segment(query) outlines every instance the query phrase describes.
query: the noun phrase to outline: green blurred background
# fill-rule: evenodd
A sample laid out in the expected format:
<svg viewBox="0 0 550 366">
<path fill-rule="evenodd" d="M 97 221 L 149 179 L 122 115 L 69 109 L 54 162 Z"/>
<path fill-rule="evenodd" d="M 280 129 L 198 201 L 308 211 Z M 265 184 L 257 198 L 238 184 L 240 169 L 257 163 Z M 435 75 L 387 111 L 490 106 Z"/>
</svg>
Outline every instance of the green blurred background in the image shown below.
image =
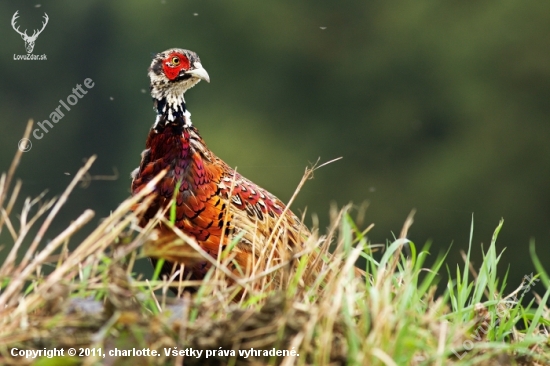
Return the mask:
<svg viewBox="0 0 550 366">
<path fill-rule="evenodd" d="M 550 270 L 550 143 L 550 2 L 488 1 L 446 2 L 424 1 L 160 1 L 1 1 L 0 31 L 2 42 L 0 62 L 0 110 L 2 114 L 0 138 L 0 170 L 6 172 L 29 117 L 42 122 L 85 78 L 92 78 L 96 85 L 54 128 L 25 153 L 17 175 L 24 181 L 23 196 L 36 195 L 48 188 L 48 196 L 59 195 L 87 156 L 99 155 L 91 174 L 110 175 L 115 167 L 120 174 L 117 181 L 95 181 L 87 188 L 76 189 L 46 237 L 52 239 L 87 207 L 98 213 L 88 231 L 129 195 L 130 173 L 138 164 L 148 130 L 154 120 L 146 73 L 152 54 L 175 46 L 197 51 L 212 80 L 198 85 L 186 97 L 194 122 L 211 150 L 250 179 L 287 202 L 309 163 L 343 156 L 342 160 L 320 169 L 302 191 L 293 207 L 297 213 L 307 207 L 309 226 L 312 212 L 318 214 L 322 228 L 328 224 L 330 204 L 370 203 L 362 226 L 376 224 L 369 237 L 373 243 L 383 243 L 399 232 L 410 210 L 418 210 L 409 237 L 417 244 L 433 240 L 432 254 L 446 250 L 452 242 L 450 263 L 461 263 L 460 250 L 466 250 L 473 214 L 475 262 L 479 263 L 482 242 L 486 247 L 501 216 L 506 220 L 498 242 L 498 249 L 506 249 L 501 262 L 503 271 L 510 265 L 509 286 L 516 288 L 533 269 L 527 245 L 534 237 L 541 260 Z M 47 61 L 14 61 L 13 54 L 26 54 L 23 41 L 9 23 L 18 9 L 20 30 L 39 28 L 45 11 L 50 22 L 37 40 L 33 54 L 47 54 Z M 2 244 L 10 242 L 3 232 Z M 540 284 L 533 289 L 543 292 Z"/>
</svg>

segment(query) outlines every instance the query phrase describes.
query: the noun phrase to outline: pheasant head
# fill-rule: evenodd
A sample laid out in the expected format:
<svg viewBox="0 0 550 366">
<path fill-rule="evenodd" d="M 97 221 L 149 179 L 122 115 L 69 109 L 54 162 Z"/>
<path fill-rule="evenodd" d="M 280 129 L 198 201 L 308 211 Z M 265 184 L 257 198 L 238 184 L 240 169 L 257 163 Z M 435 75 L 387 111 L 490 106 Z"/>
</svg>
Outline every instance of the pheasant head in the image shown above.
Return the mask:
<svg viewBox="0 0 550 366">
<path fill-rule="evenodd" d="M 181 120 L 185 126 L 191 126 L 190 115 L 185 106 L 184 93 L 202 80 L 209 82 L 209 75 L 203 67 L 197 54 L 191 51 L 177 48 L 173 48 L 160 53 L 155 56 L 148 71 L 150 79 L 151 94 L 153 98 L 156 110 L 158 115 L 156 125 L 161 122 L 166 123 L 172 123 Z"/>
</svg>

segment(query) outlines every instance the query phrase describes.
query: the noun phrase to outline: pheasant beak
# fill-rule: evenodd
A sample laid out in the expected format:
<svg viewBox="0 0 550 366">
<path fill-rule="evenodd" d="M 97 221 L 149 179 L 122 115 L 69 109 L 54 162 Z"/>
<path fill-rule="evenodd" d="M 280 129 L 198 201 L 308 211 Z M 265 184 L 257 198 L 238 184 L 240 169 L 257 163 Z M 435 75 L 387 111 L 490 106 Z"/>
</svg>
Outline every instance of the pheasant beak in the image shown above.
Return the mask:
<svg viewBox="0 0 550 366">
<path fill-rule="evenodd" d="M 210 79 L 208 74 L 206 70 L 204 69 L 200 63 L 197 62 L 193 64 L 194 68 L 185 72 L 185 74 L 190 75 L 197 78 L 205 81 L 209 83 Z"/>
</svg>

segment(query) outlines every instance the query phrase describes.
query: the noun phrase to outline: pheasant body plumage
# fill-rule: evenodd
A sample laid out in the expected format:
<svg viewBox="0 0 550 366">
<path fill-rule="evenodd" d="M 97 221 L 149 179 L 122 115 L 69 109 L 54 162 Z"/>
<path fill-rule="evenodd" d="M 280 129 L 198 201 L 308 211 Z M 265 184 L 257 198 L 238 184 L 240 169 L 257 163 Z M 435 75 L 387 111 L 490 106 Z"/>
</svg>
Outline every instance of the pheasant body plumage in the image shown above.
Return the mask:
<svg viewBox="0 0 550 366">
<path fill-rule="evenodd" d="M 297 217 L 276 197 L 236 172 L 209 150 L 197 130 L 191 122 L 190 115 L 185 104 L 184 92 L 202 80 L 210 81 L 208 75 L 203 68 L 197 55 L 189 50 L 171 49 L 156 55 L 149 69 L 151 81 L 151 92 L 158 117 L 149 133 L 140 166 L 133 172 L 132 193 L 135 194 L 164 169 L 167 173 L 155 187 L 153 203 L 144 215 L 141 225 L 145 226 L 161 209 L 166 209 L 175 198 L 175 226 L 196 240 L 200 247 L 215 259 L 224 248 L 237 237 L 239 242 L 230 250 L 241 271 L 252 271 L 254 266 L 260 272 L 265 269 L 265 258 L 270 258 L 271 265 L 275 265 L 301 247 L 310 234 Z M 184 278 L 199 280 L 203 279 L 211 264 L 203 258 L 191 257 L 184 261 Z M 174 236 L 170 228 L 160 225 L 161 236 L 169 237 Z M 166 275 L 173 271 L 173 263 L 167 263 L 162 270 Z"/>
</svg>

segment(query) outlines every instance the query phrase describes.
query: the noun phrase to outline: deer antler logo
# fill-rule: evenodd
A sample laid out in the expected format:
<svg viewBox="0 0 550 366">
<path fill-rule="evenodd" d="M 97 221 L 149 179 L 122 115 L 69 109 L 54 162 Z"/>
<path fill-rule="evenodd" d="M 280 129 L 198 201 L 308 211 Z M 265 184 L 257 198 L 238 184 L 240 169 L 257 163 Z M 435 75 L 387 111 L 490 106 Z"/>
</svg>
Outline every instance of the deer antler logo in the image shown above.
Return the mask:
<svg viewBox="0 0 550 366">
<path fill-rule="evenodd" d="M 26 30 L 23 32 L 19 31 L 19 27 L 16 28 L 16 20 L 19 16 L 17 10 L 12 18 L 11 24 L 13 28 L 16 32 L 20 34 L 25 43 L 25 47 L 28 54 L 32 53 L 36 40 L 39 34 L 43 31 L 47 24 L 49 19 L 47 14 L 45 13 L 44 17 L 45 21 L 42 24 L 42 29 L 38 30 L 34 30 L 34 31 L 31 37 L 26 34 Z"/>
</svg>

